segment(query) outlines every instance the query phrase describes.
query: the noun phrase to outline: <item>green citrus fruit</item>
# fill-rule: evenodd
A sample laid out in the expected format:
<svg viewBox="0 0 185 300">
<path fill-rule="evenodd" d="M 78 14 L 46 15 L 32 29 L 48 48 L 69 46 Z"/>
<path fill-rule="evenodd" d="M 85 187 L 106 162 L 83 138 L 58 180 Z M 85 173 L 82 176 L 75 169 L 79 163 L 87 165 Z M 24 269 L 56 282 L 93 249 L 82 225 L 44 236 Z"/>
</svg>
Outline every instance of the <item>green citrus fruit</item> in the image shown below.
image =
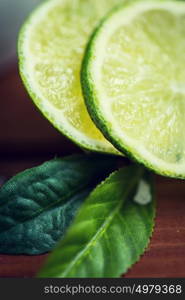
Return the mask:
<svg viewBox="0 0 185 300">
<path fill-rule="evenodd" d="M 93 119 L 106 138 L 118 149 L 156 172 L 167 176 L 185 178 L 185 2 L 181 1 L 139 0 L 141 1 L 128 1 L 109 14 L 95 32 L 88 46 L 82 69 L 82 84 L 87 106 Z"/>
<path fill-rule="evenodd" d="M 45 2 L 33 12 L 24 25 L 19 36 L 18 48 L 20 72 L 24 83 L 32 99 L 37 106 L 46 117 L 56 128 L 83 148 L 96 151 L 111 153 L 119 153 L 103 136 L 93 123 L 89 116 L 83 99 L 80 82 L 80 71 L 83 54 L 90 35 L 92 31 L 102 17 L 114 6 L 123 2 L 123 0 L 51 0 Z"/>
</svg>

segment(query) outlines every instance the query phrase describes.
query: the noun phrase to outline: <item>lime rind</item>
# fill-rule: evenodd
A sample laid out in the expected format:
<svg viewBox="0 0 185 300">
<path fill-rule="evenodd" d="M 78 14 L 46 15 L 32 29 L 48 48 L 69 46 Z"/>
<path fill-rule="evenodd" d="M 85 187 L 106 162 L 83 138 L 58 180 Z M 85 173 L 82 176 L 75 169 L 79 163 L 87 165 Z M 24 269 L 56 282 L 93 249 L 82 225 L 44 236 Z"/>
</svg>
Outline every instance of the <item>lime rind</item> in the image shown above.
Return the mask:
<svg viewBox="0 0 185 300">
<path fill-rule="evenodd" d="M 46 13 L 57 4 L 61 4 L 61 0 L 48 0 L 43 3 L 32 13 L 23 26 L 20 32 L 18 42 L 18 46 L 19 68 L 21 77 L 26 88 L 31 98 L 38 108 L 47 119 L 51 122 L 53 126 L 76 144 L 82 148 L 86 150 L 105 153 L 110 154 L 123 155 L 116 149 L 107 141 L 102 137 L 100 141 L 99 138 L 100 133 L 97 129 L 98 136 L 97 139 L 85 134 L 70 124 L 66 121 L 65 116 L 62 112 L 52 105 L 48 99 L 44 99 L 42 94 L 38 87 L 34 82 L 33 77 L 32 62 L 35 58 L 30 55 L 29 47 L 30 37 L 33 29 L 37 24 L 38 20 L 44 18 Z M 114 2 L 121 2 L 117 0 Z M 64 3 L 67 0 L 63 0 Z"/>
<path fill-rule="evenodd" d="M 127 1 L 122 5 L 113 10 L 108 16 L 106 16 L 98 28 L 94 32 L 88 45 L 86 51 L 82 66 L 81 79 L 85 101 L 90 115 L 93 120 L 104 135 L 117 149 L 134 160 L 142 164 L 158 174 L 170 177 L 184 179 L 185 177 L 185 163 L 173 163 L 165 162 L 164 160 L 157 157 L 150 152 L 142 145 L 134 143 L 133 140 L 126 136 L 124 140 L 117 135 L 119 128 L 114 127 L 114 120 L 111 114 L 110 108 L 106 105 L 106 101 L 101 101 L 102 97 L 103 97 L 100 91 L 102 89 L 97 85 L 102 83 L 101 82 L 100 74 L 98 74 L 98 65 L 101 65 L 101 60 L 103 56 L 103 48 L 109 46 L 105 44 L 113 31 L 113 28 L 115 28 L 120 16 L 120 20 L 129 17 L 129 12 L 134 16 L 138 14 L 139 10 L 142 12 L 144 4 L 146 10 L 153 5 L 154 8 L 167 10 L 177 15 L 181 14 L 185 14 L 185 3 L 178 1 L 159 0 L 153 1 L 154 0 L 148 1 L 139 0 L 137 1 Z"/>
</svg>

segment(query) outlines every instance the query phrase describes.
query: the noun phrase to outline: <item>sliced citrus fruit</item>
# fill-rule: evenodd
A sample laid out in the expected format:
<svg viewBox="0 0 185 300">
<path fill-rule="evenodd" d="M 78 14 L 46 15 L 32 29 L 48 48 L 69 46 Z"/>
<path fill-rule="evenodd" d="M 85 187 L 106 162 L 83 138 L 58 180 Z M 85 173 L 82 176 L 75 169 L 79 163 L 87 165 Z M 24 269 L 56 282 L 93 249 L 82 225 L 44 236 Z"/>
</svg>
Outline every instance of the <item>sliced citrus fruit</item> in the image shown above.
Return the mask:
<svg viewBox="0 0 185 300">
<path fill-rule="evenodd" d="M 39 8 L 37 8 L 27 20 L 20 33 L 18 45 L 19 60 L 20 72 L 24 83 L 31 97 L 40 110 L 51 122 L 60 131 L 75 142 L 86 149 L 111 153 L 119 153 L 103 136 L 93 123 L 88 114 L 84 102 L 81 90 L 80 79 L 80 71 L 81 63 L 86 44 L 93 29 L 97 24 L 102 16 L 110 10 L 115 5 L 120 4 L 123 0 L 53 0 L 44 2 Z"/>
<path fill-rule="evenodd" d="M 89 44 L 83 64 L 82 77 L 82 83 L 87 106 L 92 117 L 105 136 L 115 147 L 156 172 L 167 176 L 185 178 L 185 3 L 181 1 L 143 1 L 139 1 L 128 1 L 110 14 L 96 31 Z"/>
</svg>

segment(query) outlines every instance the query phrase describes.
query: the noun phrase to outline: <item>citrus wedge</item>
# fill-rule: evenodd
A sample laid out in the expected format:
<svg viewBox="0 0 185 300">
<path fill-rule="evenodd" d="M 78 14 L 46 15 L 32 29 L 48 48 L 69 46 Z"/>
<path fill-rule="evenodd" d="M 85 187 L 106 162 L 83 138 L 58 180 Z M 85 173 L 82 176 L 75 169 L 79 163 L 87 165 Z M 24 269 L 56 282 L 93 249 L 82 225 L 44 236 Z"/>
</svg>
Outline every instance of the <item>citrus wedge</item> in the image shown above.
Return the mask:
<svg viewBox="0 0 185 300">
<path fill-rule="evenodd" d="M 79 145 L 84 148 L 91 150 L 110 153 L 119 153 L 103 136 L 90 119 L 85 106 L 81 90 L 80 79 L 80 71 L 81 63 L 85 47 L 92 31 L 102 17 L 115 5 L 120 4 L 124 0 L 52 0 L 46 1 L 31 14 L 20 32 L 18 45 L 19 63 L 21 76 L 26 87 L 31 97 L 37 106 L 46 117 L 56 128 Z"/>
<path fill-rule="evenodd" d="M 106 138 L 118 149 L 149 168 L 160 174 L 172 177 L 185 178 L 185 1 L 139 1 L 128 1 L 108 15 L 94 34 L 88 47 L 83 64 L 82 73 L 82 84 L 87 106 L 93 119 Z"/>
</svg>

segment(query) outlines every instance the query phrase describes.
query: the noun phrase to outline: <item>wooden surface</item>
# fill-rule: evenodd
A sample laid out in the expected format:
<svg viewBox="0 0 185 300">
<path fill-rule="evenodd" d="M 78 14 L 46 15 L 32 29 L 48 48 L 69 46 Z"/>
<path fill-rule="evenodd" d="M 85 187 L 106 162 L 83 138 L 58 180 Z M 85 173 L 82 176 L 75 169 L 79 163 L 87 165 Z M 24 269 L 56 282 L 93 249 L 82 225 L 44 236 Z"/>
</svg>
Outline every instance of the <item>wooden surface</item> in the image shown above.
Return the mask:
<svg viewBox="0 0 185 300">
<path fill-rule="evenodd" d="M 40 164 L 42 162 L 55 156 L 60 156 L 81 151 L 55 130 L 41 115 L 35 108 L 25 91 L 19 78 L 16 67 L 14 67 L 0 78 L 0 178 L 7 179 L 18 172 L 30 167 Z M 169 179 L 156 176 L 157 200 L 157 210 L 156 225 L 152 239 L 148 249 L 139 262 L 134 265 L 124 277 L 185 277 L 185 181 Z M 0 255 L 0 277 L 30 277 L 34 276 L 48 255 L 32 256 L 20 256 Z"/>
</svg>

